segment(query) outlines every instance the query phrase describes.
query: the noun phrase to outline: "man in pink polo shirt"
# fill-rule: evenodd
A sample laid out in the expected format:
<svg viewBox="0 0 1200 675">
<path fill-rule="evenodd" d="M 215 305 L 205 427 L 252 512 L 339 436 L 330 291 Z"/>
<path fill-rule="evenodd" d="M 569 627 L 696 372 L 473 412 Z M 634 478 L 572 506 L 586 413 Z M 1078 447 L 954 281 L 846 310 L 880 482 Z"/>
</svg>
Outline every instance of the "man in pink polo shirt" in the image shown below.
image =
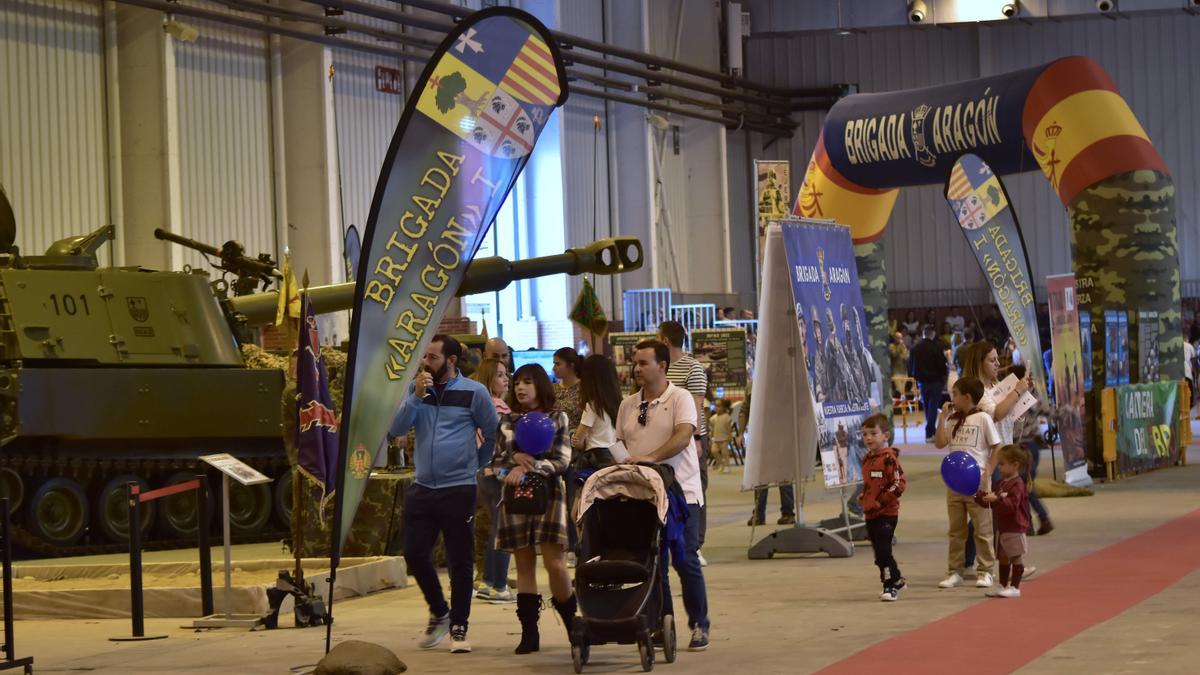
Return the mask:
<svg viewBox="0 0 1200 675">
<path fill-rule="evenodd" d="M 620 461 L 662 463 L 671 466 L 688 504 L 688 516 L 685 528 L 685 554 L 672 562 L 681 582 L 683 599 L 692 632 L 688 650 L 701 651 L 707 648 L 709 641 L 709 624 L 705 583 L 698 555 L 699 541 L 700 507 L 704 504 L 698 456 L 693 445 L 697 419 L 696 406 L 689 392 L 671 383 L 667 378 L 670 356 L 668 346 L 656 340 L 647 340 L 637 344 L 634 359 L 634 376 L 641 390 L 622 401 L 615 425 L 618 444 L 613 450 L 614 458 Z M 664 614 L 672 614 L 665 553 L 661 566 L 664 591 Z"/>
</svg>

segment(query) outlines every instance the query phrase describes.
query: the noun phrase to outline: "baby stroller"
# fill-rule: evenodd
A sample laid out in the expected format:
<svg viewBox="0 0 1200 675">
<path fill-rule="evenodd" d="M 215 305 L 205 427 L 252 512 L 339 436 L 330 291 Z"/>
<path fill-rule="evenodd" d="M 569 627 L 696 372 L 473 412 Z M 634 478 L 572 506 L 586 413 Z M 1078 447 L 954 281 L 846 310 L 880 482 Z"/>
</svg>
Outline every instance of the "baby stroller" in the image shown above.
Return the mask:
<svg viewBox="0 0 1200 675">
<path fill-rule="evenodd" d="M 581 673 L 589 658 L 591 646 L 611 643 L 637 644 L 644 672 L 653 670 L 656 642 L 662 645 L 668 664 L 676 659 L 676 639 L 673 616 L 662 616 L 662 586 L 660 578 L 660 544 L 668 509 L 667 489 L 674 479 L 670 467 L 645 465 L 616 465 L 597 471 L 586 482 L 582 490 L 578 520 L 582 525 L 579 561 L 574 574 L 579 613 L 572 627 L 572 655 L 576 673 Z"/>
</svg>

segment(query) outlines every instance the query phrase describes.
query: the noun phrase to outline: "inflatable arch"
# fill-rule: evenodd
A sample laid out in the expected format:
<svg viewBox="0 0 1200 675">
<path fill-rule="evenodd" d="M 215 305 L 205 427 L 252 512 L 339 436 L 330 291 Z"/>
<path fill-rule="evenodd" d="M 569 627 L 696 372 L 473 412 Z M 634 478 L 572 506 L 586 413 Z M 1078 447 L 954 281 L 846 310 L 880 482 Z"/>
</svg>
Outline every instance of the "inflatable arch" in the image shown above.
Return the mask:
<svg viewBox="0 0 1200 675">
<path fill-rule="evenodd" d="M 886 317 L 887 301 L 881 237 L 901 187 L 945 182 L 956 159 L 967 151 L 981 156 L 999 175 L 1041 168 L 1067 209 L 1070 221 L 1074 272 L 1078 280 L 1081 310 L 1091 311 L 1093 331 L 1102 331 L 1104 309 L 1128 309 L 1132 336 L 1138 311 L 1157 311 L 1161 321 L 1160 370 L 1165 377 L 1181 379 L 1183 375 L 1178 256 L 1173 184 L 1163 161 L 1107 73 L 1091 59 L 1070 56 L 1032 69 L 943 86 L 887 93 L 850 95 L 829 112 L 792 212 L 799 217 L 834 219 L 851 227 L 878 364 L 888 365 Z M 1103 340 L 1093 336 L 1093 383 L 1097 392 L 1104 382 Z M 1089 400 L 1089 415 L 1099 407 Z M 1130 364 L 1136 374 L 1135 353 Z"/>
</svg>

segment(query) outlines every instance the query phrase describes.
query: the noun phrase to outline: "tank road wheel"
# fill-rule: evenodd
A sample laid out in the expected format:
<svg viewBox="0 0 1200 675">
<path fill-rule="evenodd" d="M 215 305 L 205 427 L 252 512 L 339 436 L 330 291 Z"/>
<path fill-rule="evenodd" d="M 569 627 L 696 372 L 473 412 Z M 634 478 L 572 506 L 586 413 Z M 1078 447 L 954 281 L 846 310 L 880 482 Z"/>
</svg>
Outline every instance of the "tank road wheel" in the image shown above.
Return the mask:
<svg viewBox="0 0 1200 675">
<path fill-rule="evenodd" d="M 24 497 L 24 482 L 20 475 L 12 469 L 7 467 L 0 469 L 0 497 L 7 497 L 9 500 L 10 514 L 15 514 L 22 504 Z"/>
<path fill-rule="evenodd" d="M 197 493 L 194 489 L 161 498 L 159 529 L 165 536 L 172 538 L 194 538 L 198 532 L 197 505 Z M 196 471 L 180 471 L 170 475 L 161 485 L 165 487 L 192 480 L 196 476 Z M 211 515 L 214 509 L 213 500 L 210 496 L 207 506 L 207 511 Z"/>
<path fill-rule="evenodd" d="M 273 505 L 273 499 L 269 483 L 247 486 L 231 481 L 230 490 L 230 518 L 231 528 L 234 533 L 241 535 L 251 535 L 258 534 L 264 527 L 270 519 Z"/>
<path fill-rule="evenodd" d="M 290 531 L 293 505 L 293 470 L 289 467 L 276 477 L 273 485 L 274 501 L 274 514 L 276 522 L 279 526 Z"/>
<path fill-rule="evenodd" d="M 84 491 L 76 481 L 62 477 L 55 477 L 44 482 L 34 493 L 27 506 L 27 526 L 34 536 L 56 546 L 68 547 L 77 543 L 86 530 L 89 516 L 88 504 Z"/>
<path fill-rule="evenodd" d="M 108 539 L 118 543 L 128 541 L 129 533 L 129 512 L 127 483 L 132 482 L 138 483 L 142 491 L 147 491 L 149 487 L 146 481 L 134 475 L 128 474 L 117 476 L 107 481 L 97 496 L 96 508 L 99 528 Z M 157 505 L 153 502 L 146 502 L 139 506 L 142 534 L 146 534 L 153 523 Z"/>
</svg>

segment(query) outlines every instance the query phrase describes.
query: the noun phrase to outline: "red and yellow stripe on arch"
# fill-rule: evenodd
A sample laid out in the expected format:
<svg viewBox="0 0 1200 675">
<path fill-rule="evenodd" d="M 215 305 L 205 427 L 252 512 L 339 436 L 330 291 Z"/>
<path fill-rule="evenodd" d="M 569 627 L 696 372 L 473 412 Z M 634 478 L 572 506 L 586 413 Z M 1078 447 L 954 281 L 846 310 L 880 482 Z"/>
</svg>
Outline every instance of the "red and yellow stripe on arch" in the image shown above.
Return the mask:
<svg viewBox="0 0 1200 675">
<path fill-rule="evenodd" d="M 822 133 L 817 142 L 816 148 L 806 170 L 804 180 L 793 209 L 793 216 L 816 219 L 832 219 L 840 223 L 850 225 L 853 240 L 858 244 L 873 240 L 882 235 L 899 193 L 899 189 L 876 189 L 860 186 L 847 179 L 833 167 L 824 147 Z"/>
<path fill-rule="evenodd" d="M 1029 150 L 1065 206 L 1083 190 L 1107 178 L 1130 171 L 1151 169 L 1170 175 L 1166 165 L 1110 77 L 1097 63 L 1085 57 L 1067 57 L 1046 65 L 1029 90 L 1021 110 L 1022 140 L 1013 137 L 1012 147 L 998 150 L 1019 153 Z M 841 134 L 841 129 L 830 129 L 828 121 L 818 140 L 793 207 L 793 216 L 832 220 L 849 225 L 855 243 L 867 243 L 883 235 L 901 184 L 911 184 L 898 174 L 893 185 L 861 186 L 846 178 L 827 153 L 824 142 L 826 134 Z M 954 158 L 945 154 L 947 171 Z"/>
<path fill-rule="evenodd" d="M 1025 102 L 1022 124 L 1025 142 L 1065 206 L 1084 189 L 1104 179 L 1125 172 L 1142 169 L 1152 169 L 1170 174 L 1142 127 L 1106 72 L 1092 60 L 1082 57 L 1068 57 L 1052 63 L 1034 84 Z"/>
</svg>

